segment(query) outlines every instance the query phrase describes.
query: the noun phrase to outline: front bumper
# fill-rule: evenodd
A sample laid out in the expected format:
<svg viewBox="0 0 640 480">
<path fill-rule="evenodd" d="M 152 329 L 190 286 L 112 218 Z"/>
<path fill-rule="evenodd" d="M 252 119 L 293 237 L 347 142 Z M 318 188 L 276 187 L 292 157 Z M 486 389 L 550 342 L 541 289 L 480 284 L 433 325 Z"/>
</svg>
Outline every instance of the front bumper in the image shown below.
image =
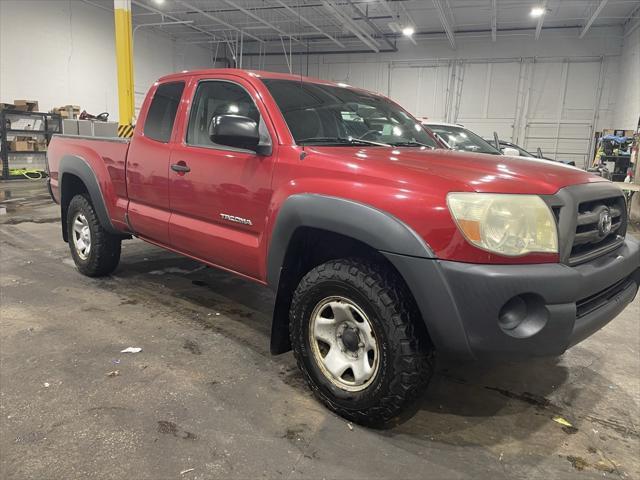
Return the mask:
<svg viewBox="0 0 640 480">
<path fill-rule="evenodd" d="M 591 261 L 572 267 L 562 264 L 512 265 L 482 265 L 418 258 L 386 253 L 385 255 L 401 273 L 415 297 L 432 340 L 440 353 L 465 358 L 519 358 L 558 355 L 597 331 L 618 315 L 634 299 L 640 284 L 640 243 L 628 237 L 616 250 Z M 507 328 L 500 320 L 513 306 L 524 321 L 512 329 Z"/>
</svg>

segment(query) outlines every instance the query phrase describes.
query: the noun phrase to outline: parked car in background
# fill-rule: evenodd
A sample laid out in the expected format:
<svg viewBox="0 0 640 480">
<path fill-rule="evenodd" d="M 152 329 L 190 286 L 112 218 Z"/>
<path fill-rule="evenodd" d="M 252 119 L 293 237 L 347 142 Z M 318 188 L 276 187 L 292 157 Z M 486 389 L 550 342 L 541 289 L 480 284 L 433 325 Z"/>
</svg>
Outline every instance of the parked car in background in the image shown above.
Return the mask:
<svg viewBox="0 0 640 480">
<path fill-rule="evenodd" d="M 476 134 L 461 125 L 442 122 L 422 121 L 423 125 L 436 134 L 450 149 L 472 153 L 480 153 L 496 155 L 519 156 L 519 152 L 515 149 L 511 149 L 507 148 L 503 151 L 496 148 L 491 144 Z"/>
<path fill-rule="evenodd" d="M 625 198 L 618 186 L 581 170 L 505 156 L 474 133 L 457 126 L 432 126 L 451 145 L 470 154 L 442 149 L 420 122 L 392 101 L 378 94 L 299 76 L 231 69 L 184 72 L 160 78 L 147 93 L 132 139 L 54 135 L 47 153 L 52 197 L 60 204 L 62 236 L 80 273 L 93 277 L 108 275 L 118 267 L 122 241 L 132 236 L 272 288 L 275 293 L 270 350 L 276 354 L 292 350 L 309 387 L 327 407 L 348 419 L 367 424 L 392 420 L 425 388 L 433 372 L 434 353 L 462 359 L 516 358 L 559 355 L 610 322 L 635 298 L 640 282 L 640 244 L 626 234 Z"/>
<path fill-rule="evenodd" d="M 513 143 L 503 140 L 498 140 L 501 152 L 506 148 L 518 150 L 520 157 L 535 158 L 542 159 L 552 161 L 556 161 L 568 165 L 575 166 L 575 162 L 571 161 L 555 160 L 551 158 L 543 156 L 541 151 L 539 149 L 536 155 Z M 488 142 L 495 146 L 495 140 L 486 139 L 484 140 Z"/>
</svg>

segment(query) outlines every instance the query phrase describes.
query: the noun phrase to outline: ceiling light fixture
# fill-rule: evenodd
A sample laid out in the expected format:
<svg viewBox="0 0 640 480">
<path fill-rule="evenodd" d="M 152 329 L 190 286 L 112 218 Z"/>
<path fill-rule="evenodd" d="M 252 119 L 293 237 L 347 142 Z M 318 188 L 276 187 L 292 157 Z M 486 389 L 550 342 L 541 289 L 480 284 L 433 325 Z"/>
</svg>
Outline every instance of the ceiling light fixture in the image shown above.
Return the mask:
<svg viewBox="0 0 640 480">
<path fill-rule="evenodd" d="M 402 29 L 403 36 L 411 37 L 415 32 L 415 31 L 414 27 L 410 26 L 408 26 Z"/>
<path fill-rule="evenodd" d="M 154 0 L 155 3 L 159 5 L 161 5 L 165 3 L 165 0 Z"/>
<path fill-rule="evenodd" d="M 542 7 L 533 7 L 530 12 L 530 16 L 536 18 L 543 16 L 546 12 L 546 9 Z"/>
</svg>

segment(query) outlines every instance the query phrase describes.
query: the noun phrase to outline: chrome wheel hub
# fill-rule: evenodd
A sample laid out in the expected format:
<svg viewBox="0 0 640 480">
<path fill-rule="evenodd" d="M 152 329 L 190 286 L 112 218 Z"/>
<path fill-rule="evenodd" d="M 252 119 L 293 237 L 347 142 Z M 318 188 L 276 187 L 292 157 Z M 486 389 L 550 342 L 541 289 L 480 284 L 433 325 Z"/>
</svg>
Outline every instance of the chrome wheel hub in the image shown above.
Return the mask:
<svg viewBox="0 0 640 480">
<path fill-rule="evenodd" d="M 379 364 L 379 347 L 369 319 L 362 309 L 349 299 L 338 296 L 326 298 L 319 302 L 314 309 L 311 316 L 309 329 L 310 343 L 314 359 L 327 379 L 331 381 L 335 386 L 348 391 L 357 391 L 365 389 L 375 378 Z"/>
<path fill-rule="evenodd" d="M 89 256 L 91 248 L 91 234 L 89 225 L 85 215 L 81 213 L 77 213 L 73 220 L 73 241 L 76 252 L 82 260 L 86 260 Z"/>
</svg>

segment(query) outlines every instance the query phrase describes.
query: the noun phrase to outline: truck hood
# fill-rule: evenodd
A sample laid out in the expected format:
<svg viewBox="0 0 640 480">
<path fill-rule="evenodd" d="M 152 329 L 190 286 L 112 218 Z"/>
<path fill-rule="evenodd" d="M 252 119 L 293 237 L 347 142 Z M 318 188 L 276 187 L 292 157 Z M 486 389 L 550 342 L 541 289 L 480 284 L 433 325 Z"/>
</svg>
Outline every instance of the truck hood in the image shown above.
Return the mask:
<svg viewBox="0 0 640 480">
<path fill-rule="evenodd" d="M 436 177 L 449 180 L 448 191 L 461 190 L 494 193 L 551 194 L 566 186 L 578 184 L 607 181 L 601 177 L 596 176 L 574 167 L 546 160 L 483 154 L 467 153 L 445 150 L 422 150 L 418 148 L 399 148 L 369 147 L 356 149 L 336 147 L 321 148 L 323 153 L 339 154 L 344 162 L 346 151 L 353 155 L 350 161 L 359 164 L 366 173 L 367 165 L 378 170 L 375 175 L 383 175 L 387 178 L 407 178 L 411 182 L 412 176 L 421 177 Z M 424 178 L 416 179 L 422 181 L 429 179 Z"/>
</svg>

